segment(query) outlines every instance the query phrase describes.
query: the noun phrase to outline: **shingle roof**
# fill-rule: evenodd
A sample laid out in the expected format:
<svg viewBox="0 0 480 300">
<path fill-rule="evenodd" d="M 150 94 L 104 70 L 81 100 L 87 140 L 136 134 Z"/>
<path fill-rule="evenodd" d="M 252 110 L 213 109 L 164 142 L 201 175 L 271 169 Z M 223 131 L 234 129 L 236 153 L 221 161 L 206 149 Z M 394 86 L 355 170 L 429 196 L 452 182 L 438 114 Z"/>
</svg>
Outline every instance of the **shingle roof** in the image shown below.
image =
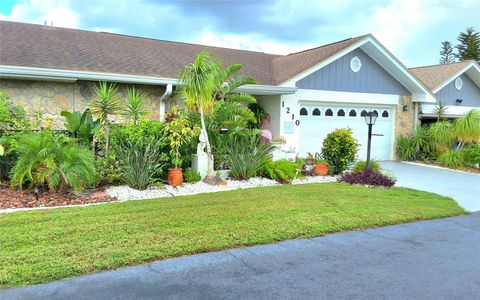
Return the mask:
<svg viewBox="0 0 480 300">
<path fill-rule="evenodd" d="M 218 59 L 222 60 L 226 64 L 239 63 L 244 66 L 243 73 L 256 78 L 259 84 L 276 85 L 283 82 L 322 61 L 367 36 L 359 36 L 323 46 L 284 56 L 251 51 L 215 47 L 115 34 L 5 21 L 0 21 L 0 65 L 44 68 L 68 70 L 110 73 L 168 78 L 177 78 L 182 68 L 193 61 L 196 53 L 203 50 L 208 50 Z"/>
<path fill-rule="evenodd" d="M 473 62 L 470 60 L 468 61 L 458 62 L 452 63 L 435 65 L 418 67 L 409 69 L 412 73 L 426 85 L 430 90 L 434 90 L 461 70 L 466 66 Z"/>
</svg>

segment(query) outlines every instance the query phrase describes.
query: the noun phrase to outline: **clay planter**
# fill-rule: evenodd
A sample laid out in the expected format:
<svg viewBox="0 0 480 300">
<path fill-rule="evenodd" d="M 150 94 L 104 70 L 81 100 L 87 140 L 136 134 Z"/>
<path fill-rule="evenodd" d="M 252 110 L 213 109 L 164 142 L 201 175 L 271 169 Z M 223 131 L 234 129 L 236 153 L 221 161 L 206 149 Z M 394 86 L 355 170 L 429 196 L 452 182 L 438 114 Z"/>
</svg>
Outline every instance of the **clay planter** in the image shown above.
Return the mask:
<svg viewBox="0 0 480 300">
<path fill-rule="evenodd" d="M 181 186 L 183 183 L 183 175 L 182 168 L 169 168 L 168 171 L 167 177 L 167 181 L 170 185 L 175 186 Z"/>
<path fill-rule="evenodd" d="M 324 163 L 317 163 L 315 166 L 314 170 L 313 170 L 315 175 L 318 176 L 324 176 L 328 175 L 328 165 Z"/>
</svg>

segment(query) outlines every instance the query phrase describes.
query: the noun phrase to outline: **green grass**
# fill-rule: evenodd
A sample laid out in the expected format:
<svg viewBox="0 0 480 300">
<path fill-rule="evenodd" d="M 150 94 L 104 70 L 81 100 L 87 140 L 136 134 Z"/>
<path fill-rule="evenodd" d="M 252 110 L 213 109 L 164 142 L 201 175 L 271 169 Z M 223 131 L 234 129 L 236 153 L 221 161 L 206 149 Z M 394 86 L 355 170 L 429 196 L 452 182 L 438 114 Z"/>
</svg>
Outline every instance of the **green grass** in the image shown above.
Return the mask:
<svg viewBox="0 0 480 300">
<path fill-rule="evenodd" d="M 248 245 L 269 243 L 289 239 L 319 236 L 327 233 L 457 215 L 465 213 L 453 200 L 429 193 L 400 188 L 384 189 L 375 189 L 336 183 L 268 187 L 200 195 L 108 204 L 96 206 L 24 212 L 0 215 L 0 287 L 11 287 L 45 282 L 91 272 L 116 268 L 165 258 Z"/>
</svg>

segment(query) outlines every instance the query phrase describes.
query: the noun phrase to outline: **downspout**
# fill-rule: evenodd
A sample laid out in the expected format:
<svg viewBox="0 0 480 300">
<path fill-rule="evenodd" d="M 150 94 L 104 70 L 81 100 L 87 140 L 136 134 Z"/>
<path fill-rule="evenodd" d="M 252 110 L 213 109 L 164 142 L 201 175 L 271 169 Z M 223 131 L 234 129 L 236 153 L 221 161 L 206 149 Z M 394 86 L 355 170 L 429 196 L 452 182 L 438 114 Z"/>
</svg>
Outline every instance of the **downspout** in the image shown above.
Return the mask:
<svg viewBox="0 0 480 300">
<path fill-rule="evenodd" d="M 166 87 L 164 94 L 160 97 L 159 110 L 159 119 L 160 121 L 164 121 L 165 117 L 165 109 L 166 111 L 165 99 L 171 95 L 172 93 L 173 88 L 173 84 L 167 84 Z"/>
</svg>

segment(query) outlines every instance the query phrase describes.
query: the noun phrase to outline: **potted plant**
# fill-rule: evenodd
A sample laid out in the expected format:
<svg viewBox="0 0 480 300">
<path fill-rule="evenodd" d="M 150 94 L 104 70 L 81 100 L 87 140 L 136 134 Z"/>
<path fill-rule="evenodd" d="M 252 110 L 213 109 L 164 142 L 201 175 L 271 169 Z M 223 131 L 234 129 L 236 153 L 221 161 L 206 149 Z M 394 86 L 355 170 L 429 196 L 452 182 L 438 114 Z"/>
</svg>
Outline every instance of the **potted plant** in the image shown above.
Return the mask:
<svg viewBox="0 0 480 300">
<path fill-rule="evenodd" d="M 314 166 L 313 171 L 314 175 L 319 176 L 324 176 L 328 175 L 329 167 L 328 162 L 323 159 L 322 158 L 320 154 L 321 153 L 315 153 L 315 155 L 313 158 L 313 162 Z"/>
<path fill-rule="evenodd" d="M 174 117 L 168 122 L 165 123 L 165 129 L 167 133 L 170 147 L 170 153 L 173 167 L 168 169 L 167 177 L 167 181 L 170 185 L 175 186 L 179 186 L 183 184 L 183 172 L 181 165 L 183 160 L 180 154 L 180 148 L 182 145 L 191 141 L 194 136 L 198 135 L 198 131 L 199 131 L 197 127 L 192 128 L 189 123 L 187 119 L 185 118 L 174 109 Z"/>
</svg>

